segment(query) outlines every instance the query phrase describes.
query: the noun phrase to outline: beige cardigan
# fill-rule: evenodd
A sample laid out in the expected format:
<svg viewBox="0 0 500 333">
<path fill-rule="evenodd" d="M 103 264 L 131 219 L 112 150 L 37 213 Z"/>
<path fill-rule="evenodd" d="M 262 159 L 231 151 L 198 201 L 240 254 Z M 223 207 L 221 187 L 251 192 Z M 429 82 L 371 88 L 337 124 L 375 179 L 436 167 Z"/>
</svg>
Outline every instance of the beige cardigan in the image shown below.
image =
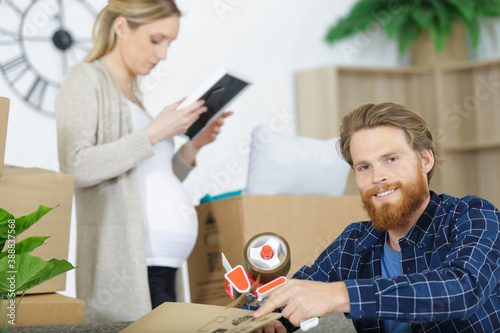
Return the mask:
<svg viewBox="0 0 500 333">
<path fill-rule="evenodd" d="M 151 306 L 147 274 L 144 229 L 138 178 L 135 166 L 144 159 L 154 154 L 153 148 L 145 131 L 133 132 L 129 108 L 123 95 L 111 77 L 104 63 L 99 60 L 90 63 L 77 64 L 69 70 L 56 98 L 56 114 L 60 170 L 74 175 L 76 186 L 75 195 L 77 222 L 77 242 L 76 279 L 77 297 L 86 301 L 85 322 L 124 321 L 135 321 L 151 310 Z M 174 172 L 180 180 L 184 179 L 191 169 L 177 153 L 173 159 Z"/>
</svg>

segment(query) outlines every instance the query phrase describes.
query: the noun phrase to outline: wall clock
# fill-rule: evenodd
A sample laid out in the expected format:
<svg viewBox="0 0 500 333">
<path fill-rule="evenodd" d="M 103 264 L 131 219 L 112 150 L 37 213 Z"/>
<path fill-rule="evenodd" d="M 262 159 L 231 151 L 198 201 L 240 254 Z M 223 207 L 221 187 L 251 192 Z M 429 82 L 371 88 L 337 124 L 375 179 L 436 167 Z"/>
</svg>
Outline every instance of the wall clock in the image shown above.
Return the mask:
<svg viewBox="0 0 500 333">
<path fill-rule="evenodd" d="M 79 62 L 90 50 L 92 46 L 91 34 L 97 12 L 95 8 L 89 1 L 81 0 L 0 0 L 0 71 L 4 79 L 12 89 L 14 93 L 33 109 L 47 116 L 54 116 L 54 102 L 56 94 L 67 68 Z"/>
</svg>

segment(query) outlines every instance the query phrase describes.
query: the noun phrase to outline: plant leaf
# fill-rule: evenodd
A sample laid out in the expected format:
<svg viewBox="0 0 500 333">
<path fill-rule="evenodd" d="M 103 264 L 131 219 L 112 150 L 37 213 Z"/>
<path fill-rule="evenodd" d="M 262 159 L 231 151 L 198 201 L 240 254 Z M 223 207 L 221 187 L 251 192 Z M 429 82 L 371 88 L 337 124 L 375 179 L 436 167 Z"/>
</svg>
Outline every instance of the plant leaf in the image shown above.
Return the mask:
<svg viewBox="0 0 500 333">
<path fill-rule="evenodd" d="M 30 237 L 16 243 L 14 252 L 15 254 L 19 254 L 28 253 L 32 251 L 36 248 L 42 245 L 50 236 L 46 237 Z M 0 254 L 0 259 L 8 255 L 9 254 L 7 250 L 6 251 Z"/>
<path fill-rule="evenodd" d="M 75 268 L 72 264 L 65 260 L 53 259 L 49 261 L 47 266 L 38 274 L 34 277 L 26 281 L 19 286 L 19 290 L 27 290 L 41 284 L 46 281 L 51 279 L 54 277 L 64 273 Z"/>
<path fill-rule="evenodd" d="M 34 257 L 25 252 L 24 254 L 16 255 L 14 265 L 11 267 L 8 262 L 9 257 L 0 258 L 0 294 L 8 293 L 11 292 L 9 277 L 15 276 L 15 291 L 27 290 L 36 286 L 56 276 L 75 268 L 74 266 L 65 260 L 53 259 L 47 262 L 38 257 Z"/>
<path fill-rule="evenodd" d="M 427 29 L 430 25 L 430 23 L 434 16 L 434 12 L 429 8 L 425 6 L 421 6 L 423 7 L 416 7 L 412 10 L 412 14 L 411 16 L 414 21 L 418 24 L 421 29 Z"/>
<path fill-rule="evenodd" d="M 435 49 L 438 53 L 442 48 L 444 46 L 445 42 L 443 42 L 444 38 L 442 36 L 437 23 L 433 22 L 429 28 L 431 36 Z"/>
<path fill-rule="evenodd" d="M 350 12 L 346 17 L 342 18 L 333 26 L 329 29 L 324 39 L 329 43 L 332 43 L 340 39 L 348 37 L 357 33 L 365 29 L 369 26 L 381 20 L 380 16 L 382 12 L 387 12 L 387 0 L 361 0 L 353 6 Z"/>
<path fill-rule="evenodd" d="M 3 209 L 0 208 L 0 251 L 3 249 L 8 238 L 8 230 L 10 229 L 8 225 L 9 225 L 9 220 L 15 220 L 14 216 Z"/>
<path fill-rule="evenodd" d="M 476 10 L 475 1 L 465 0 L 448 0 L 448 1 L 451 5 L 455 7 L 456 11 L 461 14 L 462 17 L 467 20 L 475 20 L 476 18 Z"/>
<path fill-rule="evenodd" d="M 479 42 L 480 28 L 479 22 L 476 20 L 469 20 L 463 19 L 462 21 L 467 31 L 472 45 L 475 47 L 477 46 Z"/>
<path fill-rule="evenodd" d="M 406 21 L 411 20 L 411 17 L 412 9 L 409 7 L 405 8 L 404 8 L 402 12 L 398 15 L 395 15 L 390 19 L 385 28 L 388 36 L 392 39 L 396 34 L 398 32 L 400 32 L 401 27 Z"/>
<path fill-rule="evenodd" d="M 451 31 L 452 19 L 452 14 L 449 9 L 445 7 L 441 1 L 435 0 L 428 0 L 429 2 L 434 8 L 436 14 L 434 17 L 434 26 L 437 32 L 441 34 Z M 442 39 L 442 36 L 439 36 L 439 39 Z"/>
<path fill-rule="evenodd" d="M 416 24 L 410 21 L 406 21 L 402 26 L 398 35 L 398 44 L 400 53 L 404 53 L 415 41 L 420 35 L 422 33 L 422 29 Z"/>
<path fill-rule="evenodd" d="M 428 0 L 433 6 L 436 12 L 434 19 L 431 23 L 429 27 L 431 35 L 436 51 L 439 52 L 447 42 L 451 33 L 452 23 L 452 14 L 440 1 L 434 0 Z"/>
<path fill-rule="evenodd" d="M 474 1 L 476 8 L 476 13 L 477 17 L 481 17 L 500 16 L 500 0 L 476 0 Z"/>
<path fill-rule="evenodd" d="M 14 216 L 3 209 L 0 208 L 0 228 L 3 228 L 7 226 L 8 222 L 10 219 L 14 219 Z"/>
<path fill-rule="evenodd" d="M 15 259 L 9 259 L 15 262 L 10 264 L 8 256 L 0 259 L 0 294 L 11 292 L 9 278 L 15 275 L 15 290 L 18 291 L 20 286 L 28 281 L 39 277 L 48 266 L 53 266 L 51 264 L 38 257 L 33 257 L 26 253 L 23 254 L 15 255 Z M 14 272 L 16 273 L 9 273 Z"/>
<path fill-rule="evenodd" d="M 457 18 L 461 19 L 466 27 L 471 41 L 474 46 L 478 44 L 480 30 L 478 20 L 482 17 L 500 16 L 500 0 L 401 0 L 397 1 L 385 0 L 359 0 L 353 7 L 348 15 L 340 20 L 328 30 L 325 40 L 329 43 L 333 43 L 338 40 L 355 34 L 367 28 L 372 23 L 381 23 L 390 38 L 397 36 L 400 51 L 407 49 L 415 40 L 415 32 L 424 29 L 430 30 L 436 51 L 440 51 L 449 39 L 453 20 Z M 419 30 L 409 26 L 408 21 L 418 25 Z M 398 13 L 390 10 L 396 8 Z"/>
<path fill-rule="evenodd" d="M 376 21 L 380 19 L 381 14 L 386 15 L 389 9 L 387 0 L 360 0 L 354 5 L 349 14 L 348 17 L 354 18 L 359 17 L 370 17 L 372 20 L 372 22 Z"/>
<path fill-rule="evenodd" d="M 31 227 L 32 225 L 38 221 L 45 215 L 53 209 L 53 208 L 48 207 L 41 205 L 36 211 L 32 213 L 25 216 L 20 217 L 16 219 L 16 224 L 15 228 L 17 237 L 19 235 L 27 229 Z"/>
</svg>

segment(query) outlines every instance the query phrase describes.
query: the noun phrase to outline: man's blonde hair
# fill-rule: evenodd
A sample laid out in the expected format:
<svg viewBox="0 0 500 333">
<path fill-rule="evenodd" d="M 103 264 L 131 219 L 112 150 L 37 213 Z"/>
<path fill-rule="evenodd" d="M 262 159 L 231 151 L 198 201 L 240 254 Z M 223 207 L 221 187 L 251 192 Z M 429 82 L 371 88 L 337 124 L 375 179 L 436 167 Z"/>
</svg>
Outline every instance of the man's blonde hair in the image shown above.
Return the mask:
<svg viewBox="0 0 500 333">
<path fill-rule="evenodd" d="M 409 144 L 416 153 L 421 156 L 422 151 L 428 149 L 432 151 L 435 159 L 435 164 L 429 172 L 427 178 L 429 184 L 434 171 L 434 167 L 440 160 L 435 154 L 433 138 L 428 126 L 424 119 L 416 113 L 402 105 L 388 102 L 377 104 L 370 103 L 363 105 L 352 111 L 342 118 L 340 130 L 340 153 L 349 165 L 353 168 L 353 162 L 350 149 L 353 135 L 359 130 L 373 128 L 381 126 L 391 126 L 399 128 L 403 130 Z"/>
</svg>

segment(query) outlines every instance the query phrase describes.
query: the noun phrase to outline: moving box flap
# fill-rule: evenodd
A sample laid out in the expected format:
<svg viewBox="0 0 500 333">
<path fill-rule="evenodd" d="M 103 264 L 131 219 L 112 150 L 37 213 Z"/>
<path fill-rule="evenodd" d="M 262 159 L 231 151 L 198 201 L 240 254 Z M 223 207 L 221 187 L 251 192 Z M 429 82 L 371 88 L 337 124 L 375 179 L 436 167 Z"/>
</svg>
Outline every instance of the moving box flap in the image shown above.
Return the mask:
<svg viewBox="0 0 500 333">
<path fill-rule="evenodd" d="M 268 323 L 281 317 L 280 313 L 272 313 L 258 319 L 253 318 L 254 311 L 231 308 L 225 308 L 220 306 L 196 304 L 192 303 L 180 303 L 166 302 L 138 320 L 127 328 L 121 331 L 121 333 L 133 333 L 137 332 L 160 333 L 168 332 L 177 333 L 191 333 L 195 332 L 202 333 L 220 332 L 231 333 L 244 333 L 251 332 L 260 327 Z"/>
</svg>

